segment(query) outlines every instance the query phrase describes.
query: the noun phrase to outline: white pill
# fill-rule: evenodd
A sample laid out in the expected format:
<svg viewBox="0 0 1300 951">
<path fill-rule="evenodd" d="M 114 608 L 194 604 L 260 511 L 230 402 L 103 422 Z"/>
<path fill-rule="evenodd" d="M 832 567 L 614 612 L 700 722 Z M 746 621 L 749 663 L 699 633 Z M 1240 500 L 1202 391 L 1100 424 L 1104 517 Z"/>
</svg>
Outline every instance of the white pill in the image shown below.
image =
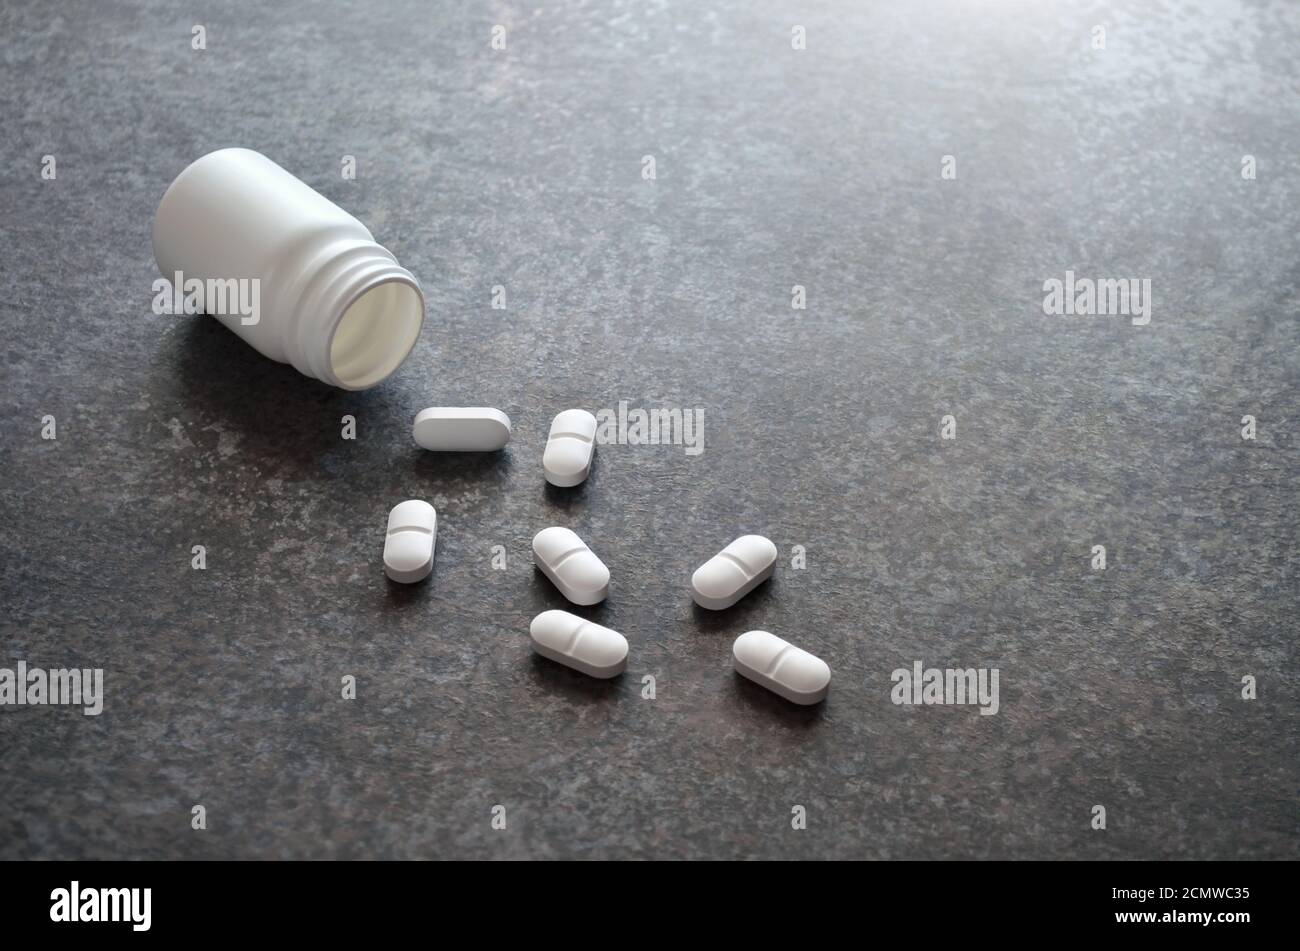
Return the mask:
<svg viewBox="0 0 1300 951">
<path fill-rule="evenodd" d="M 415 442 L 423 448 L 432 451 L 497 451 L 505 446 L 512 432 L 509 417 L 499 409 L 483 407 L 432 407 L 421 411 L 415 418 L 413 432 Z"/>
<path fill-rule="evenodd" d="M 532 541 L 536 564 L 569 601 L 579 605 L 592 605 L 604 600 L 608 594 L 610 574 L 607 568 L 575 532 L 563 527 L 550 527 L 539 532 Z"/>
<path fill-rule="evenodd" d="M 386 573 L 392 580 L 403 583 L 417 582 L 428 576 L 432 570 L 436 540 L 437 517 L 434 507 L 421 500 L 408 500 L 397 505 L 390 512 L 384 551 L 384 564 Z"/>
<path fill-rule="evenodd" d="M 694 600 L 705 609 L 720 610 L 731 606 L 772 575 L 777 557 L 777 547 L 766 537 L 758 535 L 746 535 L 738 538 L 696 570 L 691 580 Z"/>
<path fill-rule="evenodd" d="M 766 631 L 757 630 L 741 634 L 734 643 L 733 650 L 736 669 L 740 674 L 798 705 L 810 705 L 822 701 L 827 694 L 831 675 L 828 665 L 819 658 Z"/>
<path fill-rule="evenodd" d="M 538 615 L 531 623 L 530 633 L 536 653 L 596 678 L 606 679 L 616 676 L 625 670 L 629 645 L 623 635 L 567 612 L 559 610 L 548 610 Z"/>
<path fill-rule="evenodd" d="M 585 410 L 571 409 L 560 413 L 553 419 L 544 453 L 543 464 L 546 480 L 553 485 L 560 487 L 570 487 L 578 485 L 587 478 L 594 450 L 594 440 L 597 424 L 595 417 Z"/>
</svg>

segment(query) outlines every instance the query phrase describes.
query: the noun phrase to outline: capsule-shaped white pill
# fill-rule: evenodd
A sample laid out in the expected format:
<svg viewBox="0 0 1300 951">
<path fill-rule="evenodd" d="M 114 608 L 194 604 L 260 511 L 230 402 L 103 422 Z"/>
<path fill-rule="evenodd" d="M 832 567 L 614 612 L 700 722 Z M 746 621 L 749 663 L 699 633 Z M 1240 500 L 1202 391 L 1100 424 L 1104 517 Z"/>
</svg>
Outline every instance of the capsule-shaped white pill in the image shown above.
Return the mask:
<svg viewBox="0 0 1300 951">
<path fill-rule="evenodd" d="M 625 671 L 629 645 L 622 634 L 561 610 L 548 610 L 538 615 L 531 623 L 530 632 L 535 652 L 542 656 L 597 678 L 605 679 L 614 677 Z"/>
<path fill-rule="evenodd" d="M 537 533 L 532 542 L 536 565 L 570 602 L 580 605 L 592 605 L 604 600 L 608 594 L 610 575 L 608 569 L 575 532 L 563 527 L 549 527 Z"/>
<path fill-rule="evenodd" d="M 511 425 L 508 416 L 498 409 L 485 407 L 431 407 L 421 411 L 416 417 L 413 426 L 414 441 L 426 450 L 476 452 L 501 450 L 510 439 Z"/>
<path fill-rule="evenodd" d="M 411 583 L 425 579 L 432 570 L 436 540 L 437 517 L 434 507 L 421 500 L 409 500 L 398 504 L 390 512 L 383 557 L 386 575 L 396 582 Z"/>
<path fill-rule="evenodd" d="M 543 457 L 543 464 L 546 480 L 557 487 L 570 487 L 578 485 L 586 479 L 589 473 L 594 447 L 594 440 L 597 424 L 595 417 L 585 410 L 571 409 L 559 413 L 552 422 Z"/>
<path fill-rule="evenodd" d="M 713 610 L 727 609 L 772 575 L 778 554 L 775 544 L 765 537 L 758 535 L 746 535 L 737 538 L 716 555 L 697 569 L 691 579 L 694 600 L 702 607 Z"/>
<path fill-rule="evenodd" d="M 766 631 L 758 630 L 741 634 L 733 644 L 733 653 L 737 672 L 796 704 L 809 705 L 819 702 L 827 695 L 831 674 L 830 667 L 819 658 Z"/>
</svg>

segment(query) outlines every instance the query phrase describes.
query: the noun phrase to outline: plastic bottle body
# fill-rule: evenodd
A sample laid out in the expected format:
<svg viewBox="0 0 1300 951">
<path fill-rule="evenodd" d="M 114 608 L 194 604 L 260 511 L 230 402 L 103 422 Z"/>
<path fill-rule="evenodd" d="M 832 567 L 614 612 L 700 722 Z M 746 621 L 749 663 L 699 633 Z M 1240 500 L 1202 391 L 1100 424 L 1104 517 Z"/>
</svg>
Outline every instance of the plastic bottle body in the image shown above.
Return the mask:
<svg viewBox="0 0 1300 951">
<path fill-rule="evenodd" d="M 361 222 L 259 153 L 244 149 L 226 149 L 204 155 L 182 171 L 165 193 L 154 220 L 153 244 L 156 261 L 168 280 L 179 274 L 205 288 L 217 286 L 256 302 L 255 314 L 220 306 L 209 290 L 204 303 L 207 311 L 265 355 L 334 386 L 357 390 L 376 385 L 397 369 L 414 347 L 424 322 L 424 298 L 418 282 L 371 234 Z"/>
</svg>

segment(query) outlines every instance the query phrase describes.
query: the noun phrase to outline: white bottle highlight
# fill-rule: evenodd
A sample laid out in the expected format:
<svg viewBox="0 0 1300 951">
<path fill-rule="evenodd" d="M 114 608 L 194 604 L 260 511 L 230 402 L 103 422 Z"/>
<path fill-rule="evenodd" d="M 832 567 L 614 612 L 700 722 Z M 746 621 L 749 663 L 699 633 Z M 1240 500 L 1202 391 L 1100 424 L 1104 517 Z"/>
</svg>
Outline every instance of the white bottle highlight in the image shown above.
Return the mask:
<svg viewBox="0 0 1300 951">
<path fill-rule="evenodd" d="M 306 375 L 347 390 L 362 390 L 378 384 L 397 369 L 413 349 L 424 323 L 424 296 L 416 279 L 352 216 L 263 155 L 247 149 L 229 148 L 207 154 L 184 169 L 163 195 L 153 226 L 153 252 L 164 277 L 171 281 L 178 275 L 204 283 L 204 308 L 267 357 L 290 364 Z M 256 318 L 228 304 L 240 294 L 258 302 Z"/>
</svg>

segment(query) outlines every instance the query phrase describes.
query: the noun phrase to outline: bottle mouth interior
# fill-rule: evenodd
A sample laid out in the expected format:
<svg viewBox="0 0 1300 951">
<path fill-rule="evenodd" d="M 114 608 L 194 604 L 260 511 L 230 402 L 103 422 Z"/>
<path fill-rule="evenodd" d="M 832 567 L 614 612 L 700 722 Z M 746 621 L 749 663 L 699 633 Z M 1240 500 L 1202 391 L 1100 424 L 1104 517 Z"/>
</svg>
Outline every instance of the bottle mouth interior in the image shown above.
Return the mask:
<svg viewBox="0 0 1300 951">
<path fill-rule="evenodd" d="M 365 389 L 378 383 L 395 371 L 407 357 L 418 339 L 424 319 L 424 300 L 418 289 L 408 282 L 394 279 L 376 284 L 363 292 L 348 306 L 334 331 L 329 350 L 330 369 L 340 386 L 349 389 Z"/>
</svg>

